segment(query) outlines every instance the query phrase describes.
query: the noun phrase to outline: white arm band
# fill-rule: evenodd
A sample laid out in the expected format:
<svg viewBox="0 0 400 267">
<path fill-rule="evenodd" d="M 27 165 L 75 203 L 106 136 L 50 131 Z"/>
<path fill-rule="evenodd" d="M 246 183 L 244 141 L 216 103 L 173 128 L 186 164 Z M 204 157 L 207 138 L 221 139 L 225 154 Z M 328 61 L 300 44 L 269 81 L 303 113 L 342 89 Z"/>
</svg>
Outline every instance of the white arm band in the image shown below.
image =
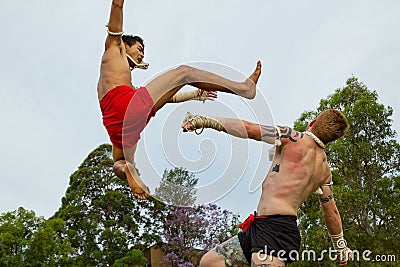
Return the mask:
<svg viewBox="0 0 400 267">
<path fill-rule="evenodd" d="M 108 22 L 105 26 L 107 29 L 107 33 L 112 36 L 121 36 L 125 33 L 123 31 L 119 32 L 114 32 L 110 31 L 108 27 Z"/>
<path fill-rule="evenodd" d="M 280 139 L 281 139 L 281 131 L 279 127 L 280 126 L 275 126 L 275 128 L 278 134 L 278 139 L 275 140 L 275 146 L 281 146 L 282 143 Z"/>
</svg>

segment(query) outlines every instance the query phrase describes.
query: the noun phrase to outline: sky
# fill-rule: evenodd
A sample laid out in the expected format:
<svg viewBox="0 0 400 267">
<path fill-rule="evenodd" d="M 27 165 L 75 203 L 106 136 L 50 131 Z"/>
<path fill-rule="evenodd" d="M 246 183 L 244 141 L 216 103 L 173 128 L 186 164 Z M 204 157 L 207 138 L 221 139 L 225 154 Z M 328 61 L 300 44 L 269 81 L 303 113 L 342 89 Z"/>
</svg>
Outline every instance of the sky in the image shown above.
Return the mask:
<svg viewBox="0 0 400 267">
<path fill-rule="evenodd" d="M 393 128 L 400 133 L 400 99 L 397 94 L 400 62 L 400 2 L 393 0 L 374 1 L 370 0 L 332 1 L 303 0 L 297 1 L 243 0 L 164 1 L 160 0 L 127 1 L 124 7 L 124 32 L 141 35 L 145 41 L 145 60 L 151 64 L 147 71 L 133 70 L 133 85 L 144 85 L 161 72 L 182 64 L 187 64 L 219 73 L 233 79 L 241 79 L 252 72 L 258 59 L 262 61 L 263 67 L 255 100 L 244 100 L 234 96 L 220 94 L 216 101 L 203 104 L 192 102 L 179 105 L 170 105 L 159 111 L 142 134 L 136 157 L 136 162 L 144 181 L 154 188 L 165 170 L 178 166 L 185 167 L 199 178 L 199 202 L 214 202 L 244 217 L 256 209 L 260 193 L 259 185 L 269 168 L 268 151 L 271 147 L 258 142 L 233 138 L 217 132 L 207 131 L 200 135 L 180 132 L 179 127 L 186 111 L 219 116 L 234 116 L 258 122 L 291 126 L 302 112 L 315 109 L 321 100 L 343 86 L 349 77 L 355 76 L 371 90 L 377 90 L 380 103 L 393 108 Z M 0 214 L 21 207 L 35 211 L 38 216 L 50 217 L 59 207 L 68 186 L 69 178 L 91 151 L 110 140 L 102 124 L 96 89 L 111 3 L 105 0 L 67 1 L 33 0 L 20 2 L 11 0 L 3 0 L 0 4 L 0 22 L 2 26 L 0 72 L 0 145 L 4 152 L 0 154 Z"/>
</svg>

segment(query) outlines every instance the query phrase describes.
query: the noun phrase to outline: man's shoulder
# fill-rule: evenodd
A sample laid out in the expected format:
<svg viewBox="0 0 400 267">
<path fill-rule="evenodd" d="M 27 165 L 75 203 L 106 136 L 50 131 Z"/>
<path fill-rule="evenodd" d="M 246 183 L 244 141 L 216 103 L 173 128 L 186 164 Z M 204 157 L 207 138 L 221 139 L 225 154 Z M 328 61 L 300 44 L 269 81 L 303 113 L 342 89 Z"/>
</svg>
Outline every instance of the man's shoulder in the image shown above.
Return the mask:
<svg viewBox="0 0 400 267">
<path fill-rule="evenodd" d="M 297 142 L 303 138 L 304 137 L 304 133 L 296 130 L 288 126 L 276 126 L 279 128 L 280 132 L 280 138 L 282 142 L 288 143 Z"/>
</svg>

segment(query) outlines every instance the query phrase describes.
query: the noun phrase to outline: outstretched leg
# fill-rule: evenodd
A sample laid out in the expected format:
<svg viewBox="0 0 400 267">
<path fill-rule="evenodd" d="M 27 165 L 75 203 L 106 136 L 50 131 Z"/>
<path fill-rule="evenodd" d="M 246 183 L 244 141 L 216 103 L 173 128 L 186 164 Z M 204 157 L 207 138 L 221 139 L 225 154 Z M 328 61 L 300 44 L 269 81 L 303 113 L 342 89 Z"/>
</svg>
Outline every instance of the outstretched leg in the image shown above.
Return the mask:
<svg viewBox="0 0 400 267">
<path fill-rule="evenodd" d="M 125 149 L 126 159 L 123 151 L 113 145 L 112 149 L 112 153 L 114 161 L 113 172 L 121 179 L 127 179 L 129 185 L 135 197 L 140 200 L 145 200 L 149 198 L 150 194 L 148 188 L 141 179 L 138 174 L 133 164 L 134 159 L 134 155 L 136 148 L 136 144 L 134 147 Z"/>
<path fill-rule="evenodd" d="M 235 94 L 250 99 L 254 98 L 256 93 L 256 85 L 261 74 L 261 62 L 258 60 L 256 68 L 252 74 L 243 82 L 235 82 L 207 71 L 201 70 L 187 66 L 181 66 L 175 69 L 169 71 L 159 76 L 147 84 L 146 87 L 156 106 L 162 106 L 176 93 L 185 85 L 190 85 L 206 91 L 217 91 Z"/>
<path fill-rule="evenodd" d="M 238 236 L 235 236 L 230 239 L 217 246 L 213 249 L 207 252 L 201 259 L 200 263 L 200 267 L 210 267 L 243 266 L 248 266 L 248 263 L 245 257 L 239 241 Z"/>
</svg>

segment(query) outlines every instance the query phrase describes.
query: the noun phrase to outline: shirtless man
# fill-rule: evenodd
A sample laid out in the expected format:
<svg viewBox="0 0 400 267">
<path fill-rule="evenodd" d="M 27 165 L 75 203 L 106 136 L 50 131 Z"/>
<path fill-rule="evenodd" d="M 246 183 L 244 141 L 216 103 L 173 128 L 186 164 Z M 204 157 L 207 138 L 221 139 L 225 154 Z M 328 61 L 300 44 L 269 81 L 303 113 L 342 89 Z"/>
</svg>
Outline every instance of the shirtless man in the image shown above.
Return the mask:
<svg viewBox="0 0 400 267">
<path fill-rule="evenodd" d="M 333 197 L 331 172 L 329 167 L 324 149 L 325 145 L 343 136 L 346 132 L 349 125 L 344 115 L 338 110 L 328 109 L 315 118 L 307 127 L 306 132 L 297 132 L 289 127 L 260 125 L 243 120 L 187 114 L 182 126 L 185 132 L 206 128 L 211 128 L 241 138 L 247 138 L 277 145 L 271 168 L 262 184 L 262 194 L 257 208 L 257 212 L 240 225 L 242 230 L 239 234 L 218 246 L 204 255 L 200 263 L 200 267 L 237 266 L 244 264 L 251 264 L 251 266 L 283 266 L 287 263 L 293 262 L 296 255 L 290 252 L 298 252 L 300 245 L 300 235 L 297 225 L 297 211 L 303 202 L 314 192 L 319 193 L 319 200 L 325 222 L 341 265 L 346 265 L 351 252 L 346 246 L 342 227 L 341 219 Z"/>
<path fill-rule="evenodd" d="M 250 77 L 243 82 L 235 82 L 211 73 L 186 66 L 182 66 L 164 73 L 151 81 L 145 87 L 135 88 L 131 82 L 131 68 L 147 68 L 148 64 L 143 62 L 144 52 L 143 40 L 136 36 L 125 36 L 122 31 L 123 21 L 123 8 L 124 0 L 113 0 L 108 25 L 108 33 L 105 43 L 105 50 L 102 59 L 97 90 L 104 123 L 112 143 L 112 154 L 114 162 L 113 170 L 119 178 L 128 180 L 129 185 L 136 198 L 143 200 L 149 197 L 148 189 L 140 178 L 136 170 L 133 166 L 135 152 L 140 133 L 145 127 L 152 116 L 168 102 L 179 102 L 195 98 L 211 99 L 216 97 L 215 91 L 231 93 L 250 99 L 255 98 L 256 84 L 261 73 L 261 63 L 257 61 L 257 67 Z M 199 89 L 195 91 L 176 93 L 185 85 L 191 85 Z"/>
</svg>

